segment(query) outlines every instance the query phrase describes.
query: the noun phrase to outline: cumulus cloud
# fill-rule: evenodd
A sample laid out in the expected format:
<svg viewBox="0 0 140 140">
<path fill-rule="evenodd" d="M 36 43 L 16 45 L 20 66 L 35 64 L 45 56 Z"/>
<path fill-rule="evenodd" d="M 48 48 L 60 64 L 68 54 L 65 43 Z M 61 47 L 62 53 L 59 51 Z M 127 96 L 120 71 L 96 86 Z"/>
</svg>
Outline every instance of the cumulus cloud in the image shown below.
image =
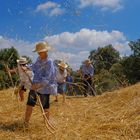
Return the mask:
<svg viewBox="0 0 140 140">
<path fill-rule="evenodd" d="M 80 2 L 80 8 L 84 8 L 90 6 L 97 6 L 101 8 L 102 10 L 113 9 L 113 11 L 116 11 L 122 8 L 123 7 L 121 3 L 123 1 L 121 0 L 79 0 Z"/>
<path fill-rule="evenodd" d="M 78 68 L 83 60 L 88 58 L 89 54 L 90 51 L 93 50 L 97 49 L 99 47 L 103 47 L 109 44 L 111 44 L 113 45 L 115 49 L 119 51 L 121 55 L 126 55 L 131 53 L 131 51 L 128 45 L 128 42 L 126 38 L 122 32 L 113 30 L 112 32 L 104 31 L 99 31 L 86 29 L 82 29 L 78 32 L 72 33 L 68 32 L 64 32 L 60 34 L 51 36 L 46 36 L 44 39 L 44 40 L 49 42 L 54 48 L 55 46 L 55 53 L 53 53 L 53 56 L 55 56 L 55 59 L 61 59 L 65 60 L 70 63 L 73 68 L 76 69 Z"/>
<path fill-rule="evenodd" d="M 115 47 L 119 45 L 123 46 L 121 50 L 119 49 L 117 50 L 121 53 L 125 52 L 123 51 L 129 48 L 127 44 L 127 42 L 126 38 L 122 32 L 114 30 L 110 32 L 106 31 L 99 31 L 87 29 L 82 29 L 78 32 L 73 33 L 69 32 L 64 32 L 60 34 L 51 36 L 47 36 L 43 39 L 47 41 L 53 46 L 60 51 L 67 52 L 78 53 L 76 52 L 83 51 L 89 51 L 95 49 L 96 49 L 99 47 L 103 47 L 106 45 L 111 44 Z"/>
<path fill-rule="evenodd" d="M 89 51 L 82 51 L 75 53 L 67 52 L 63 52 L 58 50 L 56 51 L 51 53 L 50 55 L 53 60 L 61 60 L 69 64 L 69 66 L 73 68 L 74 70 L 78 70 L 80 66 L 85 59 L 86 58 L 88 57 L 89 53 Z"/>
<path fill-rule="evenodd" d="M 78 69 L 82 62 L 83 61 L 88 58 L 90 51 L 97 49 L 99 47 L 103 47 L 109 44 L 113 45 L 115 49 L 119 51 L 121 55 L 130 55 L 131 53 L 130 47 L 128 45 L 128 41 L 122 32 L 114 30 L 110 32 L 106 31 L 99 31 L 87 29 L 82 29 L 78 32 L 73 33 L 69 32 L 64 32 L 60 34 L 56 35 L 48 36 L 45 37 L 44 40 L 49 42 L 49 44 L 54 47 L 53 48 L 49 53 L 50 57 L 54 60 L 56 59 L 63 60 L 69 64 L 74 70 Z M 16 39 L 11 39 L 0 36 L 0 48 L 9 48 L 13 46 L 19 51 L 20 55 L 26 55 L 32 58 L 33 62 L 37 56 L 37 54 L 32 52 L 35 42 L 31 43 L 30 42 Z"/>
<path fill-rule="evenodd" d="M 10 48 L 13 47 L 17 49 L 19 53 L 19 55 L 22 55 L 20 56 L 24 55 L 28 56 L 32 59 L 34 59 L 35 56 L 34 55 L 32 52 L 33 48 L 34 48 L 34 44 L 27 41 L 20 40 L 16 39 L 6 38 L 2 36 L 0 36 L 0 49 L 6 48 Z"/>
<path fill-rule="evenodd" d="M 40 4 L 36 7 L 36 12 L 41 12 L 47 16 L 53 16 L 60 15 L 64 13 L 64 9 L 61 8 L 61 5 L 54 2 L 48 1 L 48 2 Z"/>
</svg>

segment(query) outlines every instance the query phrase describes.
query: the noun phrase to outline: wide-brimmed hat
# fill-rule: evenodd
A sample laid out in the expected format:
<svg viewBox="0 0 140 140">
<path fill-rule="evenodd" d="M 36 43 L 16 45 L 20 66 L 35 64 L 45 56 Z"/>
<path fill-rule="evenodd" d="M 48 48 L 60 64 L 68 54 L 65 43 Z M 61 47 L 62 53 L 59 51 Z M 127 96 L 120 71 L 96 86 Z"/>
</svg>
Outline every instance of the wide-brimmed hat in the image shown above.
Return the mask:
<svg viewBox="0 0 140 140">
<path fill-rule="evenodd" d="M 27 64 L 28 63 L 27 58 L 23 57 L 19 57 L 21 58 L 17 59 L 17 63 L 20 64 Z"/>
<path fill-rule="evenodd" d="M 48 52 L 46 51 L 50 50 L 51 46 L 46 42 L 42 41 L 44 42 L 39 42 L 36 44 L 36 48 L 32 51 L 35 52 Z"/>
<path fill-rule="evenodd" d="M 86 64 L 91 64 L 93 62 L 89 59 L 88 59 L 83 62 Z"/>
<path fill-rule="evenodd" d="M 68 67 L 67 63 L 66 65 L 62 60 L 58 65 L 60 67 L 64 68 L 64 69 Z"/>
</svg>

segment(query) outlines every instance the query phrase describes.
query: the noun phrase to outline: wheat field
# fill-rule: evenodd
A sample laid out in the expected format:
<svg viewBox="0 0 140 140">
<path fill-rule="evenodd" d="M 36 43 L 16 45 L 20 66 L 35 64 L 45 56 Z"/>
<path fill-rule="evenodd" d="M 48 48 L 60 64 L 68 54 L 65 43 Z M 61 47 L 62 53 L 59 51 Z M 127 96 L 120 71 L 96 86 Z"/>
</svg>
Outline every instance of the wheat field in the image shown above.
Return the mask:
<svg viewBox="0 0 140 140">
<path fill-rule="evenodd" d="M 20 102 L 17 97 L 13 93 L 13 88 L 1 91 L 0 92 L 0 140 L 139 140 L 140 138 L 140 82 L 138 84 L 118 90 L 111 92 L 107 92 L 99 96 L 93 97 L 67 97 L 67 104 L 62 104 L 62 98 L 63 97 L 59 96 L 59 102 L 54 102 L 55 97 L 51 96 L 50 113 L 51 111 L 50 117 L 50 121 L 56 128 L 55 134 L 52 134 L 46 129 L 42 115 L 39 106 L 35 106 L 30 122 L 29 129 L 25 130 L 23 126 L 23 121 L 27 97 L 27 93 L 25 93 L 25 98 L 24 102 Z"/>
</svg>

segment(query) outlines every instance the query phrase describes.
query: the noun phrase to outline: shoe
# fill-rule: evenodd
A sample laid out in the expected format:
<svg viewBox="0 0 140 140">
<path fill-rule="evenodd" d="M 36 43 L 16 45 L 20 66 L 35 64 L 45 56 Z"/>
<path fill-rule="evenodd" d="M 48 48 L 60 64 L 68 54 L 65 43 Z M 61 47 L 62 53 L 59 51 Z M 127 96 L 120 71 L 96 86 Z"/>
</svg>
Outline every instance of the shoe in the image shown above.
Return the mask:
<svg viewBox="0 0 140 140">
<path fill-rule="evenodd" d="M 29 123 L 25 122 L 23 122 L 23 126 L 24 130 L 28 130 L 29 126 Z"/>
<path fill-rule="evenodd" d="M 58 100 L 53 100 L 56 102 L 58 102 Z"/>
<path fill-rule="evenodd" d="M 84 94 L 84 97 L 87 97 L 87 94 Z"/>
</svg>

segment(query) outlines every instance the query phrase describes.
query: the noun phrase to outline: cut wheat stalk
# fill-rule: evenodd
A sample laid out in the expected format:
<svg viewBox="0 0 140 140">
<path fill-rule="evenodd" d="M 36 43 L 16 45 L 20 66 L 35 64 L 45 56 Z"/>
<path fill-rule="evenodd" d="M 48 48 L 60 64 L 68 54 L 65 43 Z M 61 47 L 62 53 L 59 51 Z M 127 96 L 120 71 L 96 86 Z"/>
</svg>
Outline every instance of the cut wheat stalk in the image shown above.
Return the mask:
<svg viewBox="0 0 140 140">
<path fill-rule="evenodd" d="M 40 98 L 39 96 L 35 91 L 36 97 L 37 95 L 37 100 L 38 100 L 41 111 L 44 119 L 45 125 L 49 132 L 51 132 L 53 135 L 55 131 L 55 129 L 54 125 L 51 124 L 46 116 L 46 112 L 45 114 Z M 48 128 L 48 126 L 49 126 L 49 127 Z M 52 130 L 51 131 L 51 129 L 52 129 Z"/>
<path fill-rule="evenodd" d="M 81 81 L 85 81 L 88 85 L 91 90 L 94 94 L 96 97 L 97 94 L 95 89 L 85 80 L 81 78 L 75 78 L 81 80 Z M 87 85 L 81 82 L 79 82 L 81 85 L 86 86 L 87 86 Z"/>
<path fill-rule="evenodd" d="M 85 89 L 82 84 L 83 83 L 78 82 L 80 83 L 76 82 L 78 83 L 71 82 L 67 82 L 65 83 L 70 84 L 78 87 L 82 94 L 83 94 L 82 90 L 86 90 Z"/>
</svg>

